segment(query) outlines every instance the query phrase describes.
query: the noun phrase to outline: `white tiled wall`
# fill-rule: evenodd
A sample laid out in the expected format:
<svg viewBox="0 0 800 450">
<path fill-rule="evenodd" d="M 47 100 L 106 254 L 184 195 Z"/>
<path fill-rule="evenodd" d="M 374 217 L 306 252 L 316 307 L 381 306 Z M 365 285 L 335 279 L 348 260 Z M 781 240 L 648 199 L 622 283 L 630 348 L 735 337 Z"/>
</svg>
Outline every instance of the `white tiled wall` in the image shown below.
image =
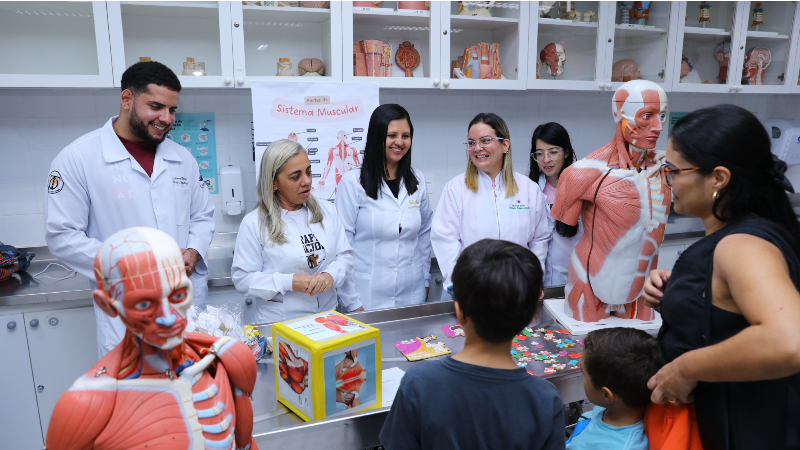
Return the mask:
<svg viewBox="0 0 800 450">
<path fill-rule="evenodd" d="M 611 93 L 526 91 L 522 92 L 414 90 L 384 89 L 380 96 L 381 103 L 399 103 L 408 109 L 415 127 L 412 163 L 433 182 L 431 199 L 434 207 L 438 204 L 441 188 L 449 179 L 465 170 L 466 154 L 463 146 L 469 121 L 479 112 L 495 112 L 506 120 L 511 130 L 514 167 L 518 172 L 527 173 L 531 134 L 537 125 L 550 121 L 558 121 L 569 130 L 578 155 L 583 156 L 605 144 L 613 137 L 614 129 L 611 112 Z M 50 163 L 61 149 L 78 137 L 101 126 L 113 115 L 119 113 L 119 91 L 110 89 L 83 90 L 19 89 L 0 89 L 0 207 L 0 241 L 18 246 L 44 246 L 43 206 Z M 215 116 L 218 165 L 239 165 L 244 173 L 245 203 L 248 211 L 255 207 L 255 166 L 252 160 L 251 128 L 252 110 L 250 89 L 185 89 L 180 95 L 179 112 L 213 112 Z M 733 103 L 753 111 L 760 119 L 800 117 L 800 103 L 797 96 L 761 95 L 706 95 L 669 93 L 670 111 L 686 111 L 721 103 Z M 220 214 L 221 197 L 214 194 L 216 229 L 213 257 L 227 254 L 235 235 L 243 215 L 233 217 Z M 666 132 L 657 144 L 661 150 L 666 147 Z"/>
</svg>

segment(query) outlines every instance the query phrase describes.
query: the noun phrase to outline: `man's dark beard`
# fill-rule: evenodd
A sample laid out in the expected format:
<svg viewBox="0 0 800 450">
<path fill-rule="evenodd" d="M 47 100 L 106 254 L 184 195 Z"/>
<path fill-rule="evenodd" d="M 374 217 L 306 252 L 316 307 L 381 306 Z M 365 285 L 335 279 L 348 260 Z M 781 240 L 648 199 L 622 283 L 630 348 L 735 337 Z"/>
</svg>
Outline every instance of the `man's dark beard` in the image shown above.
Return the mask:
<svg viewBox="0 0 800 450">
<path fill-rule="evenodd" d="M 129 125 L 134 134 L 140 139 L 146 143 L 157 146 L 165 140 L 167 133 L 171 128 L 166 129 L 162 138 L 158 139 L 153 137 L 148 131 L 147 125 L 141 119 L 138 114 L 135 104 L 134 103 L 129 119 Z"/>
</svg>

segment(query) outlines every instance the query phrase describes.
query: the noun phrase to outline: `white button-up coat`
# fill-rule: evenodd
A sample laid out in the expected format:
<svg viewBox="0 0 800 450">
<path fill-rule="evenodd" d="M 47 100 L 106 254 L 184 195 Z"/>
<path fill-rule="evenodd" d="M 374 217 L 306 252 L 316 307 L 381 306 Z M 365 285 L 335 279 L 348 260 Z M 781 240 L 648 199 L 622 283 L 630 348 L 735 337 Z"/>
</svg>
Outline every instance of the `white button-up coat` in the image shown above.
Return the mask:
<svg viewBox="0 0 800 450">
<path fill-rule="evenodd" d="M 382 309 L 423 303 L 426 298 L 425 288 L 429 286 L 430 274 L 431 250 L 430 235 L 432 215 L 425 179 L 422 173 L 412 169 L 418 181 L 417 191 L 409 195 L 402 179 L 399 184 L 398 198 L 395 198 L 388 186 L 382 182 L 377 200 L 368 197 L 360 183 L 360 171 L 351 171 L 345 174 L 338 185 L 336 207 L 348 237 L 355 251 L 354 272 L 338 292 L 348 303 L 358 298 L 366 310 Z"/>
</svg>

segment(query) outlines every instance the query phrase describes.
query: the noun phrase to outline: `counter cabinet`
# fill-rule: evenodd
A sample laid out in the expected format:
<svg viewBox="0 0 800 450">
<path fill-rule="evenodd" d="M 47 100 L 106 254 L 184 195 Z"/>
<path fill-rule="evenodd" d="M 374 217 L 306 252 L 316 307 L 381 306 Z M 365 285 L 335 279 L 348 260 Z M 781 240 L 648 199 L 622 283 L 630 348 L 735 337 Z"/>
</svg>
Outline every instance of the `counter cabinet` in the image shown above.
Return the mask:
<svg viewBox="0 0 800 450">
<path fill-rule="evenodd" d="M 212 1 L 160 2 L 152 1 L 38 2 L 22 1 L 0 3 L 0 40 L 15 43 L 0 50 L 0 87 L 119 87 L 119 79 L 126 68 L 143 57 L 161 61 L 181 75 L 188 57 L 204 66 L 187 65 L 187 71 L 205 74 L 180 76 L 184 87 L 249 88 L 252 81 L 277 79 L 294 82 L 333 81 L 371 81 L 388 88 L 511 90 L 538 89 L 558 90 L 613 91 L 622 83 L 614 78 L 614 63 L 627 59 L 637 62 L 642 78 L 658 83 L 667 91 L 714 93 L 800 93 L 800 28 L 797 20 L 798 2 L 764 1 L 759 8 L 751 1 L 712 2 L 709 14 L 695 1 L 653 2 L 643 25 L 617 2 L 595 1 L 571 2 L 567 12 L 564 2 L 498 1 L 488 10 L 452 2 L 431 2 L 429 10 L 398 9 L 399 2 L 386 1 L 377 7 L 354 6 L 354 2 L 331 2 L 328 8 L 263 6 L 268 2 Z M 466 48 L 481 43 L 498 44 L 501 79 L 458 79 L 451 69 Z M 389 59 L 394 76 L 354 76 L 353 43 L 374 38 L 394 47 Z M 751 49 L 761 47 L 768 49 L 771 54 L 762 85 L 743 84 L 742 70 Z M 421 62 L 409 77 L 396 64 L 395 53 L 399 44 L 406 41 L 414 45 Z M 541 52 L 550 44 L 558 44 L 566 54 L 562 73 L 553 75 L 541 61 Z M 299 63 L 306 58 L 318 58 L 324 66 L 323 76 L 300 76 Z M 715 47 L 728 40 L 727 73 L 715 58 Z M 697 74 L 681 83 L 682 56 L 693 64 Z M 282 71 L 293 76 L 278 76 L 278 58 L 288 59 Z M 764 25 L 754 25 L 758 8 Z M 699 21 L 707 13 L 709 21 Z"/>
</svg>

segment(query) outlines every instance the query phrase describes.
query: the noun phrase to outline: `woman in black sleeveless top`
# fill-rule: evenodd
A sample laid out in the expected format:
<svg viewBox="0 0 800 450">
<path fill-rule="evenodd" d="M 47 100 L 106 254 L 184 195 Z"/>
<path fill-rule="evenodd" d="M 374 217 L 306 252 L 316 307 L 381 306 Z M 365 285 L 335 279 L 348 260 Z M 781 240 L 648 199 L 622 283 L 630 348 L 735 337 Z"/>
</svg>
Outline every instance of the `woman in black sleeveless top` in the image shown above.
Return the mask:
<svg viewBox="0 0 800 450">
<path fill-rule="evenodd" d="M 675 124 L 668 143 L 665 169 L 667 182 L 672 186 L 675 212 L 703 219 L 707 236 L 686 249 L 672 271 L 653 270 L 645 285 L 645 298 L 649 305 L 661 308 L 663 324 L 659 334 L 667 363 L 650 381 L 653 402 L 694 402 L 703 449 L 800 449 L 800 278 L 800 227 L 785 191 L 793 189 L 784 176 L 786 164 L 772 157 L 767 132 L 755 116 L 740 107 L 724 105 L 691 112 Z"/>
</svg>

